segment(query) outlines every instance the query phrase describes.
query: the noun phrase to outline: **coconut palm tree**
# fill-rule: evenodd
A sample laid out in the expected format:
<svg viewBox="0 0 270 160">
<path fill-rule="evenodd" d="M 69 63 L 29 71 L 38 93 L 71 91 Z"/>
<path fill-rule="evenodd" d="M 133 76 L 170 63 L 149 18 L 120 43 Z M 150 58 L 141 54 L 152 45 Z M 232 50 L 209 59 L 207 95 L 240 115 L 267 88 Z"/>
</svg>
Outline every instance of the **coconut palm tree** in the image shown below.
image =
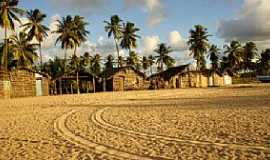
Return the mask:
<svg viewBox="0 0 270 160">
<path fill-rule="evenodd" d="M 267 50 L 262 51 L 258 65 L 259 74 L 264 75 L 269 75 L 270 73 L 270 49 L 265 49 Z"/>
<path fill-rule="evenodd" d="M 204 27 L 200 25 L 196 25 L 193 27 L 195 28 L 190 30 L 190 36 L 188 41 L 189 49 L 190 50 L 193 57 L 197 62 L 197 70 L 200 70 L 202 65 L 203 66 L 204 66 L 205 60 L 205 54 L 206 54 L 209 47 L 208 41 L 208 37 L 210 36 L 207 31 L 207 28 Z"/>
<path fill-rule="evenodd" d="M 130 53 L 132 49 L 137 47 L 137 38 L 140 38 L 140 36 L 136 35 L 136 32 L 140 31 L 139 30 L 139 28 L 136 28 L 134 23 L 128 22 L 127 23 L 123 25 L 123 29 L 121 39 L 120 45 L 123 49 L 127 49 L 129 52 Z"/>
<path fill-rule="evenodd" d="M 119 63 L 119 67 L 123 67 L 125 65 L 125 61 L 124 57 L 120 56 L 119 55 L 118 63 L 119 61 L 118 65 Z"/>
<path fill-rule="evenodd" d="M 173 52 L 173 49 L 169 46 L 168 46 L 164 43 L 160 43 L 158 46 L 158 48 L 154 50 L 158 55 L 159 56 L 155 56 L 156 60 L 156 62 L 158 65 L 159 70 L 160 72 L 164 71 L 164 63 L 167 67 L 167 68 L 171 67 L 175 62 L 175 61 L 170 55 L 169 57 L 169 53 Z"/>
<path fill-rule="evenodd" d="M 118 15 L 113 15 L 112 17 L 111 15 L 110 22 L 108 21 L 104 21 L 105 24 L 106 22 L 105 31 L 108 32 L 108 37 L 110 38 L 112 35 L 115 43 L 115 44 L 117 52 L 117 57 L 118 67 L 120 66 L 119 61 L 120 54 L 119 53 L 119 47 L 118 42 L 120 39 L 122 35 L 122 25 L 120 24 L 122 21 Z"/>
<path fill-rule="evenodd" d="M 97 54 L 93 56 L 91 63 L 91 72 L 93 76 L 93 91 L 95 94 L 96 90 L 96 86 L 95 79 L 101 72 L 101 64 L 100 66 L 101 56 L 98 54 Z"/>
<path fill-rule="evenodd" d="M 248 42 L 244 45 L 243 50 L 243 63 L 242 67 L 245 71 L 249 70 L 253 70 L 255 65 L 256 64 L 252 61 L 257 57 L 257 52 L 258 50 L 256 44 L 253 42 Z"/>
<path fill-rule="evenodd" d="M 74 25 L 73 20 L 73 18 L 69 15 L 67 16 L 62 18 L 62 22 L 61 20 L 57 20 L 58 24 L 57 25 L 57 30 L 52 32 L 59 35 L 56 40 L 55 44 L 60 43 L 61 43 L 61 48 L 65 50 L 64 57 L 65 65 L 66 67 L 67 55 L 67 50 L 75 48 L 75 46 L 79 44 L 78 38 L 77 37 L 73 30 Z"/>
<path fill-rule="evenodd" d="M 146 74 L 146 70 L 148 69 L 150 65 L 149 62 L 150 62 L 148 58 L 145 56 L 143 56 L 141 63 L 142 63 L 142 67 L 144 71 L 144 74 Z"/>
<path fill-rule="evenodd" d="M 83 17 L 76 15 L 74 18 L 73 22 L 72 31 L 73 33 L 74 31 L 75 38 L 78 40 L 74 41 L 78 43 L 75 43 L 74 48 L 74 55 L 76 55 L 77 48 L 84 42 L 87 40 L 87 36 L 90 32 L 86 30 L 86 25 L 87 27 L 88 23 L 84 21 L 84 17 Z"/>
<path fill-rule="evenodd" d="M 209 53 L 208 57 L 210 58 L 212 71 L 217 71 L 219 67 L 219 61 L 220 49 L 215 45 L 211 45 L 210 50 L 209 48 Z"/>
<path fill-rule="evenodd" d="M 32 43 L 28 41 L 27 34 L 23 32 L 20 32 L 19 35 L 13 35 L 9 38 L 10 40 L 10 50 L 12 54 L 12 59 L 15 63 L 17 68 L 27 68 L 32 69 L 34 63 L 37 58 L 38 57 L 36 52 L 38 44 L 32 44 Z"/>
<path fill-rule="evenodd" d="M 27 14 L 28 22 L 25 24 L 21 26 L 24 27 L 24 31 L 28 31 L 28 40 L 32 41 L 34 38 L 38 41 L 39 45 L 40 58 L 40 62 L 41 68 L 43 63 L 42 57 L 41 44 L 43 42 L 44 38 L 48 36 L 47 33 L 48 30 L 49 32 L 49 28 L 42 24 L 45 18 L 46 18 L 46 14 L 44 14 L 38 9 L 33 10 L 27 11 Z"/>
<path fill-rule="evenodd" d="M 153 55 L 149 55 L 148 58 L 150 70 L 151 76 L 153 73 L 153 66 L 155 63 L 155 57 Z"/>
<path fill-rule="evenodd" d="M 139 70 L 140 69 L 139 58 L 137 53 L 133 51 L 132 50 L 129 54 L 129 56 L 127 58 L 127 65 L 130 66 L 131 66 Z"/>
<path fill-rule="evenodd" d="M 70 64 L 70 69 L 76 73 L 76 82 L 77 90 L 77 94 L 80 94 L 79 79 L 79 72 L 81 69 L 81 63 L 82 65 L 80 58 L 81 57 L 79 57 L 75 54 L 71 56 L 70 62 L 69 66 Z"/>
<path fill-rule="evenodd" d="M 224 53 L 229 55 L 228 56 L 227 59 L 231 69 L 235 72 L 239 70 L 240 68 L 240 66 L 243 60 L 242 58 L 243 52 L 243 48 L 241 47 L 241 43 L 238 41 L 232 41 L 229 45 L 225 45 L 224 47 L 225 49 Z"/>
<path fill-rule="evenodd" d="M 5 42 L 6 46 L 2 58 L 6 58 L 8 57 L 7 54 L 9 53 L 8 48 L 8 39 L 7 31 L 11 29 L 12 30 L 13 30 L 14 32 L 15 28 L 14 20 L 20 23 L 21 23 L 20 19 L 19 19 L 18 15 L 22 15 L 24 14 L 24 10 L 18 7 L 19 1 L 20 0 L 1 0 L 0 3 L 0 25 L 3 29 L 4 27 L 5 37 Z M 7 68 L 7 60 L 2 60 L 3 63 L 2 64 L 6 70 Z"/>
<path fill-rule="evenodd" d="M 114 63 L 114 58 L 111 54 L 107 56 L 105 66 L 105 70 L 111 70 L 115 67 L 113 67 Z"/>
</svg>

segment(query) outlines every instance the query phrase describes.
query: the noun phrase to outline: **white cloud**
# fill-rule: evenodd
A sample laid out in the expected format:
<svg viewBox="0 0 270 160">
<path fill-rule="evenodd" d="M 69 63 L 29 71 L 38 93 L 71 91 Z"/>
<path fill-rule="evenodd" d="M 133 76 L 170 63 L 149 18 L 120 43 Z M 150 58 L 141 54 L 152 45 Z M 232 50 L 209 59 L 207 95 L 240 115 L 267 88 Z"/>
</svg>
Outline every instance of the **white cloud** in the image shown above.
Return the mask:
<svg viewBox="0 0 270 160">
<path fill-rule="evenodd" d="M 168 40 L 169 45 L 176 51 L 180 51 L 188 49 L 187 48 L 186 40 L 183 39 L 181 35 L 178 31 L 173 31 L 169 33 Z"/>
<path fill-rule="evenodd" d="M 145 36 L 147 37 L 143 37 L 142 42 L 143 51 L 142 51 L 144 55 L 149 55 L 154 53 L 154 48 L 155 50 L 160 42 L 160 38 L 157 36 Z"/>
<path fill-rule="evenodd" d="M 140 7 L 147 13 L 148 13 L 148 17 L 147 24 L 152 27 L 161 23 L 166 17 L 166 15 L 164 7 L 160 0 L 124 0 L 126 6 L 129 7 L 139 6 Z"/>
<path fill-rule="evenodd" d="M 268 0 L 244 0 L 244 3 L 241 10 L 234 18 L 227 20 L 222 20 L 219 25 L 218 28 L 218 35 L 226 40 L 238 39 L 244 42 L 247 41 L 255 41 L 259 44 L 264 43 L 264 41 L 269 41 L 270 39 L 270 23 L 269 19 L 270 11 L 270 1 Z"/>
</svg>

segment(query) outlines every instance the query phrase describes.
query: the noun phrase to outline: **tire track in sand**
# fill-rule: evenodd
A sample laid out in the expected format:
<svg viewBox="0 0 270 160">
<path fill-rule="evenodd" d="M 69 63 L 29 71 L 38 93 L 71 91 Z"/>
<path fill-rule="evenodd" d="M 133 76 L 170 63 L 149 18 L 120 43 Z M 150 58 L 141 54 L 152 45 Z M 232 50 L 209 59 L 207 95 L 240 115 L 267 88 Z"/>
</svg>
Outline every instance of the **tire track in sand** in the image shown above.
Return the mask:
<svg viewBox="0 0 270 160">
<path fill-rule="evenodd" d="M 97 125 L 104 128 L 105 129 L 110 131 L 119 132 L 123 133 L 127 135 L 134 136 L 134 135 L 142 138 L 145 139 L 155 140 L 156 139 L 163 141 L 168 141 L 182 143 L 194 144 L 201 145 L 211 145 L 221 147 L 226 147 L 234 149 L 249 150 L 260 150 L 270 152 L 270 148 L 263 146 L 256 146 L 237 144 L 223 143 L 219 143 L 207 141 L 191 140 L 182 139 L 157 135 L 139 132 L 119 127 L 107 122 L 102 118 L 102 114 L 106 111 L 110 109 L 110 107 L 106 107 L 97 111 L 91 116 L 91 120 Z"/>
<path fill-rule="evenodd" d="M 61 116 L 54 121 L 54 129 L 58 135 L 62 136 L 64 139 L 70 142 L 88 150 L 89 149 L 94 149 L 97 153 L 110 155 L 111 156 L 115 158 L 120 158 L 136 160 L 153 160 L 150 158 L 134 154 L 129 153 L 115 149 L 110 147 L 95 143 L 80 136 L 76 135 L 69 130 L 66 125 L 66 121 L 68 118 L 79 110 L 73 110 L 71 111 L 66 113 Z"/>
</svg>

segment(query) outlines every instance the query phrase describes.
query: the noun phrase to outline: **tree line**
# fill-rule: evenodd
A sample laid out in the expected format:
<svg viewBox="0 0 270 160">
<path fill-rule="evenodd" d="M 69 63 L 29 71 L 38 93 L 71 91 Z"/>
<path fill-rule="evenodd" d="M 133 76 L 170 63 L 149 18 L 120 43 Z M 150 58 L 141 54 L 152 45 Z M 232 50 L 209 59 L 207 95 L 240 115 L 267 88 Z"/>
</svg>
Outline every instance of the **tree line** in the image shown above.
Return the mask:
<svg viewBox="0 0 270 160">
<path fill-rule="evenodd" d="M 129 21 L 125 22 L 117 15 L 111 16 L 109 20 L 104 22 L 104 29 L 108 34 L 108 38 L 112 38 L 115 44 L 115 48 L 117 53 L 117 57 L 110 55 L 104 58 L 99 54 L 91 54 L 90 52 L 82 53 L 77 53 L 78 48 L 86 41 L 90 33 L 86 28 L 88 24 L 83 16 L 77 15 L 74 16 L 68 15 L 57 21 L 57 29 L 52 31 L 43 23 L 47 15 L 43 13 L 38 9 L 25 11 L 19 7 L 19 0 L 0 0 L 0 25 L 4 30 L 4 39 L 0 46 L 1 69 L 6 69 L 10 70 L 14 69 L 27 68 L 49 75 L 53 80 L 68 73 L 73 72 L 77 74 L 82 70 L 95 76 L 99 76 L 103 69 L 111 69 L 117 67 L 131 66 L 146 73 L 149 69 L 153 75 L 153 67 L 157 65 L 157 71 L 160 72 L 175 65 L 176 59 L 169 54 L 175 51 L 165 43 L 160 43 L 154 51 L 156 54 L 148 56 L 144 56 L 140 57 L 136 50 L 137 46 L 137 42 L 140 37 L 137 33 L 141 30 L 135 24 Z M 210 62 L 212 71 L 221 71 L 228 69 L 237 74 L 243 74 L 251 76 L 259 75 L 269 75 L 270 61 L 270 49 L 263 50 L 260 54 L 255 43 L 250 41 L 243 44 L 238 41 L 232 41 L 228 44 L 225 44 L 223 48 L 219 48 L 215 45 L 210 43 L 208 38 L 211 36 L 206 28 L 201 25 L 196 25 L 189 32 L 190 35 L 187 42 L 190 51 L 190 55 L 196 60 L 196 70 L 202 70 L 207 69 L 207 63 Z M 54 45 L 59 45 L 63 50 L 64 54 L 63 58 L 56 57 L 46 62 L 43 62 L 42 55 L 42 44 L 48 35 L 49 30 L 52 34 L 58 35 Z M 120 49 L 127 50 L 129 56 L 125 57 L 120 55 Z M 15 20 L 20 24 L 20 32 L 16 34 Z M 23 25 L 20 19 L 22 17 L 27 17 L 27 22 Z M 67 50 L 73 50 L 73 56 L 67 57 Z M 13 34 L 8 35 L 10 30 Z"/>
</svg>

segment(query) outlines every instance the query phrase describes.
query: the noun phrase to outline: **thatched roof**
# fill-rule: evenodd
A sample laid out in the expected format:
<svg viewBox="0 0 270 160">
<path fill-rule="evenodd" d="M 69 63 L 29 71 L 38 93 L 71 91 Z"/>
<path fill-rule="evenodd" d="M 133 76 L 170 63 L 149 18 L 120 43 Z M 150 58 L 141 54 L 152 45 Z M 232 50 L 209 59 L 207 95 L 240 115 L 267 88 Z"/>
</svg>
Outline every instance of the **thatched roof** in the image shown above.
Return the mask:
<svg viewBox="0 0 270 160">
<path fill-rule="evenodd" d="M 133 67 L 131 66 L 127 66 L 123 67 L 115 68 L 105 70 L 101 73 L 101 77 L 103 77 L 109 79 L 111 78 L 116 74 L 121 71 L 127 72 L 125 71 L 130 70 L 132 70 L 140 76 L 145 77 L 145 74 L 139 71 Z"/>
<path fill-rule="evenodd" d="M 162 72 L 158 73 L 155 74 L 150 76 L 149 78 L 148 76 L 148 79 L 157 78 L 155 77 L 160 77 L 164 79 L 164 80 L 168 80 L 172 77 L 176 75 L 185 71 L 185 68 L 186 70 L 189 66 L 189 64 L 185 65 L 183 65 L 175 67 L 168 68 L 168 69 Z"/>
</svg>

